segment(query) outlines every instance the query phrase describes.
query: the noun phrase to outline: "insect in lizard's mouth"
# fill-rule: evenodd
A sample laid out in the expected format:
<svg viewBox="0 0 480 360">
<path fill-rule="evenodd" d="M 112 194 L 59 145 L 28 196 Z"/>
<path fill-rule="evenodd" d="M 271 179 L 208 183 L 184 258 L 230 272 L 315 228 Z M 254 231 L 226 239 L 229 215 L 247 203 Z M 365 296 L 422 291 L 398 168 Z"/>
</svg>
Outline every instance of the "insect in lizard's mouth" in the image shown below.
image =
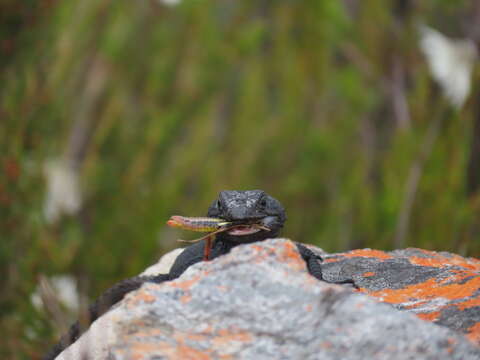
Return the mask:
<svg viewBox="0 0 480 360">
<path fill-rule="evenodd" d="M 238 225 L 240 226 L 236 226 L 230 230 L 226 231 L 229 235 L 238 236 L 244 236 L 253 234 L 258 232 L 262 230 L 262 229 L 257 226 L 251 225 Z"/>
</svg>

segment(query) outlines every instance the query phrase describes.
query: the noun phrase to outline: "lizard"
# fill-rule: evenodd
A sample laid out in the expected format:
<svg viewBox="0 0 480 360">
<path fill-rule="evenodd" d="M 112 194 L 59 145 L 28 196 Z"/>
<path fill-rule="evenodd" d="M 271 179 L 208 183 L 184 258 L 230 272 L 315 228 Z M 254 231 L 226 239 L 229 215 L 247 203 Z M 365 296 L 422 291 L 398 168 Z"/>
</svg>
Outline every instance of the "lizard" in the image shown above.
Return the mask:
<svg viewBox="0 0 480 360">
<path fill-rule="evenodd" d="M 285 209 L 279 201 L 261 190 L 248 190 L 244 191 L 226 190 L 220 192 L 217 198 L 211 204 L 207 213 L 207 217 L 219 218 L 239 224 L 248 224 L 254 222 L 263 226 L 262 228 L 245 225 L 217 234 L 212 245 L 208 259 L 212 260 L 229 252 L 233 248 L 239 245 L 251 243 L 277 237 L 282 229 L 286 220 Z M 122 280 L 107 290 L 89 307 L 85 318 L 74 323 L 56 345 L 44 356 L 43 360 L 53 360 L 67 347 L 78 339 L 83 331 L 95 320 L 110 309 L 114 305 L 123 299 L 126 294 L 137 289 L 146 282 L 160 283 L 177 279 L 189 266 L 204 260 L 205 239 L 187 247 L 175 260 L 169 273 L 145 276 L 138 276 Z M 300 243 L 296 243 L 299 252 L 306 264 L 309 273 L 318 279 L 322 280 L 321 262 L 322 258 Z"/>
</svg>

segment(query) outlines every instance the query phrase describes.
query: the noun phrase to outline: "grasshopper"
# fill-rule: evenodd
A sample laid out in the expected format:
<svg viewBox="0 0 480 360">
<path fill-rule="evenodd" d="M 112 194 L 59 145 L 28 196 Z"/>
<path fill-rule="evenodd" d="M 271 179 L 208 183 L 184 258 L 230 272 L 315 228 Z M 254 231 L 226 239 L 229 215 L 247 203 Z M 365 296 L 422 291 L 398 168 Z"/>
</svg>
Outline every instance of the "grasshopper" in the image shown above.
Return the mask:
<svg viewBox="0 0 480 360">
<path fill-rule="evenodd" d="M 208 261 L 215 234 L 231 230 L 242 225 L 237 223 L 230 222 L 220 218 L 200 217 L 187 217 L 174 215 L 167 221 L 167 225 L 185 230 L 200 232 L 208 232 L 208 235 L 192 240 L 183 240 L 179 239 L 178 241 L 185 242 L 197 242 L 205 239 L 206 240 L 204 252 L 204 261 Z M 259 229 L 270 231 L 270 229 L 259 224 L 252 224 L 249 226 Z"/>
</svg>

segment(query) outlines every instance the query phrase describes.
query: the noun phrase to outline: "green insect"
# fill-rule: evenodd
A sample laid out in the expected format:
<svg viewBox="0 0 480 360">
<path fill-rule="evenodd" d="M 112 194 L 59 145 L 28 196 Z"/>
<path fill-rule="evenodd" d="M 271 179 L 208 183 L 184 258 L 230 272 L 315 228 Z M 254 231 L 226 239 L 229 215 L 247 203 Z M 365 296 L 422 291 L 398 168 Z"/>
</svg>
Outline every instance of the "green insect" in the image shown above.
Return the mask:
<svg viewBox="0 0 480 360">
<path fill-rule="evenodd" d="M 208 232 L 209 234 L 200 238 L 192 240 L 177 240 L 183 242 L 197 242 L 205 239 L 206 241 L 204 253 L 204 261 L 208 261 L 215 234 L 227 231 L 244 226 L 244 225 L 227 221 L 219 218 L 201 217 L 187 217 L 175 215 L 170 218 L 167 222 L 169 226 L 197 232 Z M 270 231 L 270 229 L 260 224 L 249 224 L 249 227 Z"/>
<path fill-rule="evenodd" d="M 214 232 L 232 224 L 232 223 L 219 218 L 199 217 L 172 216 L 167 222 L 167 226 L 168 225 L 172 227 L 177 227 L 185 230 L 189 230 L 199 232 Z"/>
</svg>

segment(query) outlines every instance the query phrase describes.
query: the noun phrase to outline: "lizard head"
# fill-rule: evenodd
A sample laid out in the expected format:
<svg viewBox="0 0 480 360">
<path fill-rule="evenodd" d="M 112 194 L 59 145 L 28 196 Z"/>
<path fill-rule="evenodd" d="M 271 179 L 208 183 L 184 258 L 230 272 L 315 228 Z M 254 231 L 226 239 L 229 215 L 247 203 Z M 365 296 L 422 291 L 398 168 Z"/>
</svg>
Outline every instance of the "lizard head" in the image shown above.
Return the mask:
<svg viewBox="0 0 480 360">
<path fill-rule="evenodd" d="M 264 240 L 264 239 L 277 237 L 286 219 L 285 211 L 280 202 L 261 190 L 235 191 L 226 190 L 219 193 L 218 197 L 210 206 L 207 216 L 221 218 L 239 225 L 230 230 L 217 235 L 217 239 L 237 243 L 246 243 Z M 270 231 L 253 226 L 253 224 L 261 225 L 262 227 L 270 229 Z"/>
</svg>

